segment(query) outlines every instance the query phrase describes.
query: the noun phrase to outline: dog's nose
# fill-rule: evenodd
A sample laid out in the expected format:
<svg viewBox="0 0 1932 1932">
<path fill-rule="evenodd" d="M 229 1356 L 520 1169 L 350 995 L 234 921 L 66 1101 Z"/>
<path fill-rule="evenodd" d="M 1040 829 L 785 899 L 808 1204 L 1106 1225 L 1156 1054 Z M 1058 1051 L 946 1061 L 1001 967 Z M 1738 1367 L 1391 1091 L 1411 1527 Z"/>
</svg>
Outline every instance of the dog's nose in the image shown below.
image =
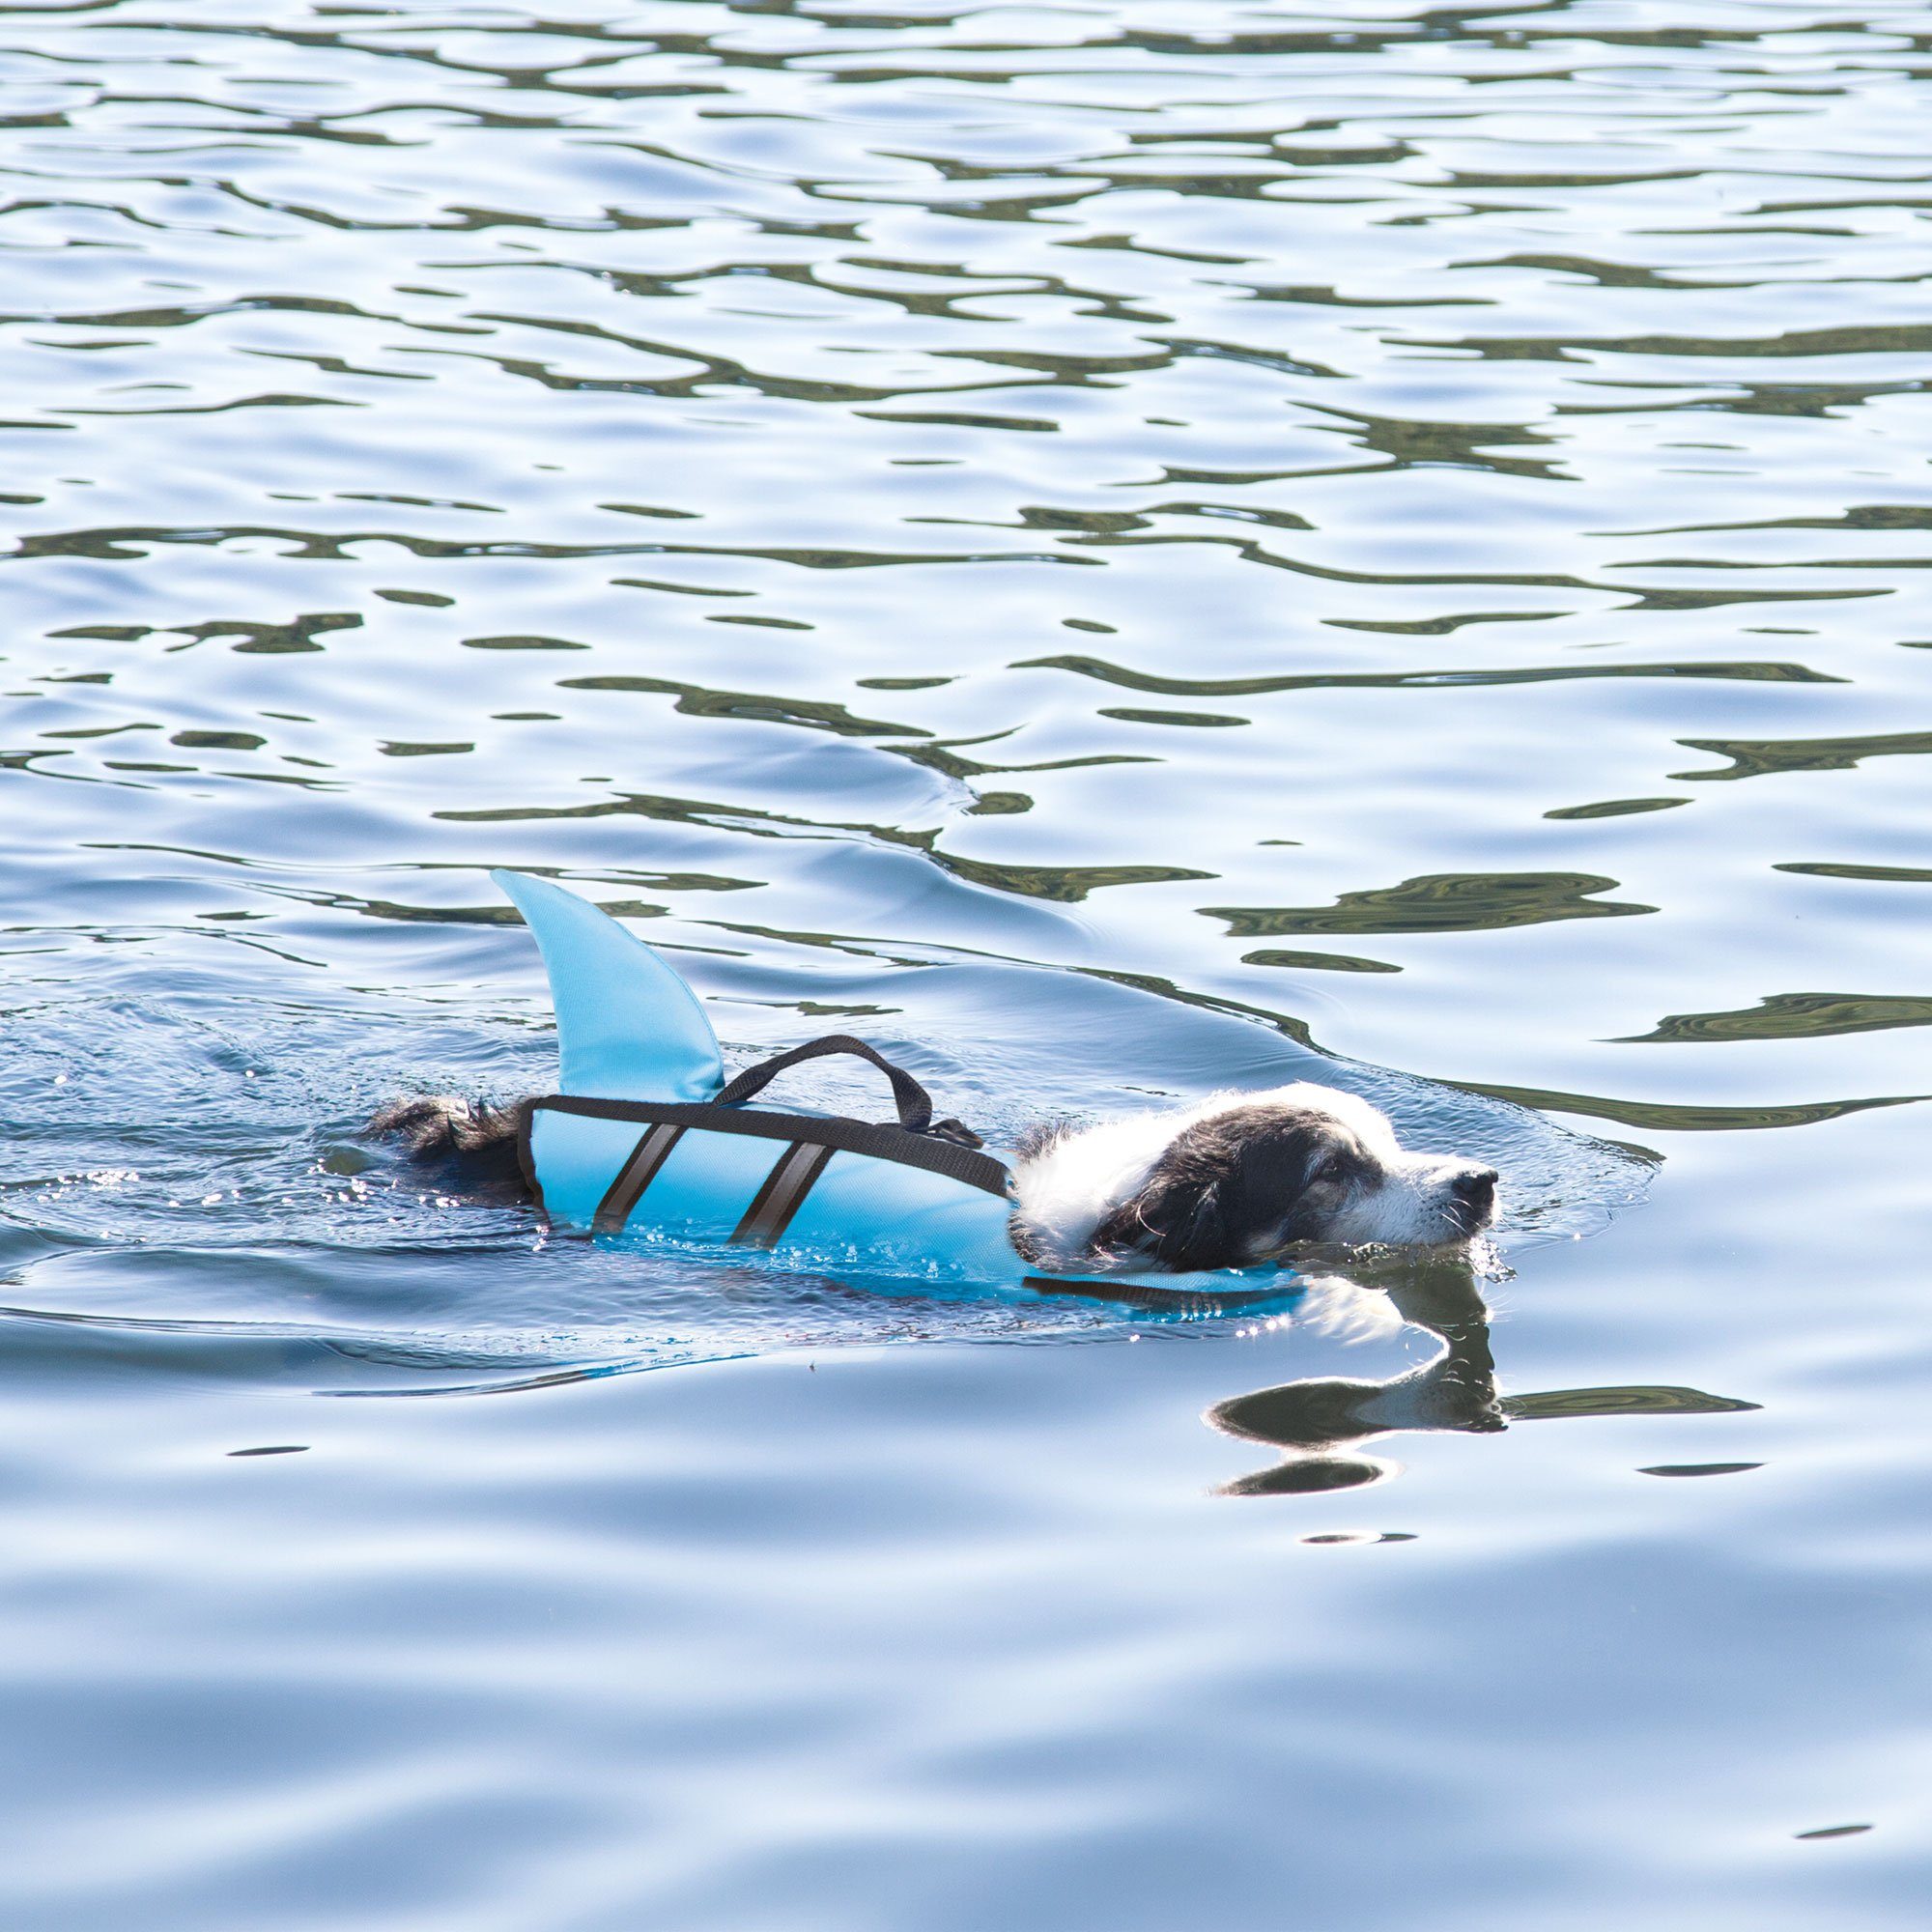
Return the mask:
<svg viewBox="0 0 1932 1932">
<path fill-rule="evenodd" d="M 1499 1177 L 1493 1168 L 1470 1168 L 1458 1175 L 1452 1184 L 1453 1190 L 1461 1199 L 1476 1207 L 1486 1206 L 1493 1201 Z"/>
</svg>

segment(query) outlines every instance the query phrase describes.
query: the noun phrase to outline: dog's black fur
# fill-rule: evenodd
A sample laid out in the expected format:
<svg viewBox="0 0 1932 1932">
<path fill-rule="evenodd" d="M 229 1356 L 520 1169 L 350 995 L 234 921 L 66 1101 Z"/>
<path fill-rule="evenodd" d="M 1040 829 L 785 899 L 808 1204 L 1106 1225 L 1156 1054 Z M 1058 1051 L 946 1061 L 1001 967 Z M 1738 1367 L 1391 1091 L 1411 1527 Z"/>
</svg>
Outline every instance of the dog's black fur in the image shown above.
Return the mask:
<svg viewBox="0 0 1932 1932">
<path fill-rule="evenodd" d="M 1371 1168 L 1367 1156 L 1326 1117 L 1311 1109 L 1262 1105 L 1232 1108 L 1185 1127 L 1162 1153 L 1140 1192 L 1115 1209 L 1096 1230 L 1093 1245 L 1099 1255 L 1149 1262 L 1177 1272 L 1239 1267 L 1299 1241 L 1321 1239 L 1330 1204 Z"/>
<path fill-rule="evenodd" d="M 365 1131 L 370 1135 L 397 1137 L 411 1158 L 465 1195 L 494 1202 L 527 1200 L 530 1192 L 520 1163 L 519 1138 L 526 1103 L 503 1105 L 468 1101 L 453 1095 L 417 1095 L 389 1104 L 374 1115 Z"/>
</svg>

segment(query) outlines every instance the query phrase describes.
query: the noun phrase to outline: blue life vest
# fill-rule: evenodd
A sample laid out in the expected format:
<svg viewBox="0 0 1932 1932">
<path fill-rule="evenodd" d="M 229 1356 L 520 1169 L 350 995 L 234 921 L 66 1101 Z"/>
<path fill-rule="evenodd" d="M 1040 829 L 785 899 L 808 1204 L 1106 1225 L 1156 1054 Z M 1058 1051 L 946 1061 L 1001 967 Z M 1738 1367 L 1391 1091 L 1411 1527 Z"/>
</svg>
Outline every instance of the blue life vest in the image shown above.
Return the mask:
<svg viewBox="0 0 1932 1932">
<path fill-rule="evenodd" d="M 664 959 L 596 907 L 547 881 L 501 871 L 492 874 L 536 935 L 548 972 L 557 1020 L 561 1091 L 526 1103 L 520 1139 L 525 1177 L 552 1223 L 572 1233 L 760 1248 L 811 1272 L 881 1276 L 932 1288 L 1030 1290 L 1177 1311 L 1285 1302 L 1300 1288 L 1293 1271 L 1277 1268 L 1191 1273 L 1052 1274 L 1022 1257 L 1009 1238 L 1010 1175 L 959 1122 L 933 1122 L 930 1098 L 917 1080 L 852 1037 L 834 1036 L 783 1053 L 726 1080 L 714 1032 L 691 988 Z M 899 1119 L 892 1124 L 745 1104 L 788 1065 L 826 1053 L 855 1053 L 883 1070 L 892 1083 Z"/>
</svg>

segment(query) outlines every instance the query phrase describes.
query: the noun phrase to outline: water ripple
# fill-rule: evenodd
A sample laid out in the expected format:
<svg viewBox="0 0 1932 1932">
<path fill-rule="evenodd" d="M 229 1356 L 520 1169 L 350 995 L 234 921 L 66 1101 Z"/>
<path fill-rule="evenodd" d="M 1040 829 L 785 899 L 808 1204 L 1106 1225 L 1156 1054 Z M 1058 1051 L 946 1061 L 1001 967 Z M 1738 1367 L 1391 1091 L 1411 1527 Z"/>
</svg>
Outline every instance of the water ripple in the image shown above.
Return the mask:
<svg viewBox="0 0 1932 1932">
<path fill-rule="evenodd" d="M 68 0 L 0 11 L 0 875 L 5 1669 L 9 1928 L 241 1931 L 337 1918 L 469 1931 L 1241 1923 L 1669 1924 L 1690 1889 L 1770 1932 L 1918 1924 L 1924 1752 L 1904 1707 L 1926 1571 L 1921 1293 L 1929 683 L 1924 9 L 1699 0 L 1662 19 L 1614 0 L 1465 9 L 778 4 L 262 6 Z M 1312 1074 L 1368 1094 L 1414 1140 L 1492 1159 L 1509 1204 L 1493 1254 L 1450 1276 L 1349 1257 L 1296 1308 L 1168 1323 L 1068 1300 L 990 1301 L 552 1240 L 523 1209 L 446 1199 L 355 1134 L 374 1104 L 414 1084 L 506 1095 L 550 1085 L 554 1037 L 532 947 L 482 875 L 504 865 L 562 880 L 638 923 L 698 986 L 735 1061 L 851 1023 L 1000 1142 L 1035 1121 Z"/>
</svg>

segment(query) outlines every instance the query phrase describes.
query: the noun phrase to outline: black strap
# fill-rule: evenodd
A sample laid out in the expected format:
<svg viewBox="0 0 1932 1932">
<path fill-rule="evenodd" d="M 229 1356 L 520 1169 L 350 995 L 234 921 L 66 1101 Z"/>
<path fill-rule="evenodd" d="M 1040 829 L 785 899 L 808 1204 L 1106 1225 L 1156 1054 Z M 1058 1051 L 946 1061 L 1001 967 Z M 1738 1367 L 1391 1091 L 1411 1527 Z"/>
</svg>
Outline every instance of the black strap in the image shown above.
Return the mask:
<svg viewBox="0 0 1932 1932">
<path fill-rule="evenodd" d="M 747 1100 L 764 1089 L 780 1072 L 810 1059 L 835 1054 L 848 1054 L 863 1058 L 887 1075 L 891 1082 L 901 1130 L 918 1135 L 933 1134 L 972 1149 L 984 1145 L 980 1137 L 955 1120 L 934 1122 L 931 1096 L 910 1072 L 884 1058 L 876 1049 L 852 1036 L 833 1035 L 803 1044 L 739 1072 L 720 1091 L 715 1104 L 731 1105 Z"/>
<path fill-rule="evenodd" d="M 663 1123 L 651 1126 L 639 1140 L 601 1201 L 593 1220 L 593 1233 L 606 1235 L 620 1233 L 643 1193 L 686 1129 L 680 1126 Z"/>
<path fill-rule="evenodd" d="M 830 1147 L 795 1142 L 787 1147 L 765 1179 L 729 1239 L 734 1244 L 768 1249 L 775 1246 L 834 1153 Z"/>
<path fill-rule="evenodd" d="M 994 1156 L 933 1135 L 911 1134 L 891 1123 L 870 1123 L 840 1117 L 805 1116 L 724 1106 L 714 1102 L 641 1102 L 569 1095 L 543 1095 L 528 1101 L 522 1144 L 526 1173 L 534 1177 L 535 1161 L 529 1139 L 537 1113 L 549 1111 L 588 1118 L 660 1124 L 805 1144 L 854 1152 L 936 1173 L 1002 1198 L 1010 1192 L 1007 1167 Z"/>
</svg>

